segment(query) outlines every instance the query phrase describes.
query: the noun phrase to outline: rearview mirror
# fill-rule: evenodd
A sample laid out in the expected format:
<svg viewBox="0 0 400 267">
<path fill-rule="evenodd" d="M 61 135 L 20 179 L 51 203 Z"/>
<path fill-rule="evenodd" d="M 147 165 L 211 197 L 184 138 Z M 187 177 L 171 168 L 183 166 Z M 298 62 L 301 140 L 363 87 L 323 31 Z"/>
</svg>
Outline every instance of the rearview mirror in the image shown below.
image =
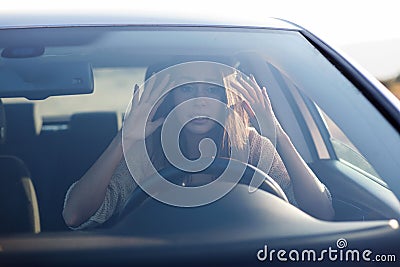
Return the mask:
<svg viewBox="0 0 400 267">
<path fill-rule="evenodd" d="M 86 62 L 75 62 L 45 61 L 16 59 L 1 61 L 0 68 L 0 97 L 25 97 L 29 99 L 44 99 L 50 96 L 59 95 L 86 94 L 92 93 L 94 89 L 94 85 L 92 68 L 90 64 Z"/>
</svg>

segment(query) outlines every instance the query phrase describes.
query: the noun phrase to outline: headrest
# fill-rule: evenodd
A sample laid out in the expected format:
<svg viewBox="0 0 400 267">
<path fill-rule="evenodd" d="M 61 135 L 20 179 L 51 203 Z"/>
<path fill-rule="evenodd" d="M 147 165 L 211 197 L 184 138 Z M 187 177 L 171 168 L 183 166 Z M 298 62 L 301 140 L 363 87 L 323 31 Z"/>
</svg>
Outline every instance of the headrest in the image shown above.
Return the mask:
<svg viewBox="0 0 400 267">
<path fill-rule="evenodd" d="M 72 115 L 70 119 L 70 129 L 71 133 L 77 133 L 87 135 L 94 133 L 98 136 L 100 128 L 104 133 L 113 132 L 113 133 L 117 132 L 120 124 L 118 116 L 116 112 L 109 112 L 103 111 L 105 112 L 97 112 L 77 113 Z"/>
<path fill-rule="evenodd" d="M 29 102 L 25 103 L 20 103 L 4 104 L 6 121 L 7 121 L 7 142 L 19 142 L 24 139 L 33 137 L 37 136 L 40 132 L 42 124 L 42 121 L 38 114 L 37 109 L 34 103 Z"/>
</svg>

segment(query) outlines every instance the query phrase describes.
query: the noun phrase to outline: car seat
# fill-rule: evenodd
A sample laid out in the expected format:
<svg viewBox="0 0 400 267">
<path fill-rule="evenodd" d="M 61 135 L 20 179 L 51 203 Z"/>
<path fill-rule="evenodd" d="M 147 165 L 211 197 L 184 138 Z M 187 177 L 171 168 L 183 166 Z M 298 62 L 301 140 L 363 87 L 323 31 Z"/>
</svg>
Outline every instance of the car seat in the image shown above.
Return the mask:
<svg viewBox="0 0 400 267">
<path fill-rule="evenodd" d="M 0 155 L 0 235 L 18 232 L 23 232 L 40 233 L 40 222 L 39 211 L 35 189 L 31 180 L 29 171 L 24 162 L 14 155 Z M 0 99 L 0 145 L 3 145 L 6 141 L 6 125 L 4 107 Z"/>
</svg>

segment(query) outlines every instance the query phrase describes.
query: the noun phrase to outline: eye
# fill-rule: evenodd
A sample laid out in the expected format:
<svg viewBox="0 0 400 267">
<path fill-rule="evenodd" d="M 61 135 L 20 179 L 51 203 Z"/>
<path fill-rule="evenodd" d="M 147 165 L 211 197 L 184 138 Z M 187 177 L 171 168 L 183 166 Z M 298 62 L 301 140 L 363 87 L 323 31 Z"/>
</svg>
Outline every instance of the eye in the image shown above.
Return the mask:
<svg viewBox="0 0 400 267">
<path fill-rule="evenodd" d="M 210 94 L 215 95 L 223 95 L 224 93 L 224 88 L 220 86 L 211 86 L 207 88 L 207 92 Z"/>
<path fill-rule="evenodd" d="M 179 87 L 179 91 L 183 93 L 191 93 L 193 92 L 195 88 L 191 85 L 187 84 L 188 85 L 183 85 Z"/>
</svg>

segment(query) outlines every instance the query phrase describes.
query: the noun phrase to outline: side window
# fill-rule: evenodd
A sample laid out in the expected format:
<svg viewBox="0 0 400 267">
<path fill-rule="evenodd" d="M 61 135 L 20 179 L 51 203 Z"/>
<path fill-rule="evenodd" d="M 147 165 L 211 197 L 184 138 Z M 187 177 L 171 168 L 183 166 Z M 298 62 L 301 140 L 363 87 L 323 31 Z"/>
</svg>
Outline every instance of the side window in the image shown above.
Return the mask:
<svg viewBox="0 0 400 267">
<path fill-rule="evenodd" d="M 381 179 L 374 169 L 342 131 L 321 109 L 316 106 L 318 111 L 322 118 L 326 128 L 329 134 L 329 140 L 331 144 L 332 148 L 338 159 L 343 162 L 360 171 L 365 172 L 372 176 L 376 178 Z"/>
<path fill-rule="evenodd" d="M 309 145 L 310 147 L 312 142 L 315 149 L 314 157 L 318 159 L 336 159 L 356 170 L 373 180 L 385 185 L 385 183 L 380 177 L 371 165 L 353 143 L 349 139 L 339 126 L 320 108 L 318 107 L 316 103 L 299 91 L 295 85 L 288 80 L 285 80 L 287 86 L 291 93 L 291 96 L 296 104 L 301 114 L 304 121 L 303 127 L 308 129 L 309 137 Z"/>
</svg>

